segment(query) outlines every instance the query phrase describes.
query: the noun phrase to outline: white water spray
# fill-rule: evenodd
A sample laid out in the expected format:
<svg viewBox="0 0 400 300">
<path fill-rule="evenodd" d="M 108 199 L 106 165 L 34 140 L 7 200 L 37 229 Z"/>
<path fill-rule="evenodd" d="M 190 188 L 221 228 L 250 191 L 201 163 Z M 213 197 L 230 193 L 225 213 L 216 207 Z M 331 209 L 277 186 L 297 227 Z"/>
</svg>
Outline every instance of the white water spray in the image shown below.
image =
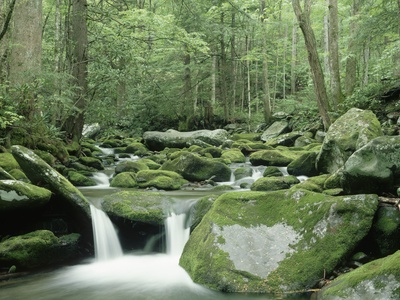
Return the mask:
<svg viewBox="0 0 400 300">
<path fill-rule="evenodd" d="M 90 207 L 91 211 L 93 231 L 95 244 L 95 253 L 97 260 L 101 261 L 119 257 L 123 255 L 123 252 L 117 235 L 114 227 L 112 223 L 108 217 L 104 212 L 92 205 Z"/>
<path fill-rule="evenodd" d="M 179 214 L 171 213 L 171 216 L 166 219 L 165 222 L 166 239 L 167 253 L 169 255 L 175 257 L 179 260 L 179 258 L 183 251 L 184 246 L 189 238 L 190 232 L 190 228 L 185 228 L 186 214 Z"/>
</svg>

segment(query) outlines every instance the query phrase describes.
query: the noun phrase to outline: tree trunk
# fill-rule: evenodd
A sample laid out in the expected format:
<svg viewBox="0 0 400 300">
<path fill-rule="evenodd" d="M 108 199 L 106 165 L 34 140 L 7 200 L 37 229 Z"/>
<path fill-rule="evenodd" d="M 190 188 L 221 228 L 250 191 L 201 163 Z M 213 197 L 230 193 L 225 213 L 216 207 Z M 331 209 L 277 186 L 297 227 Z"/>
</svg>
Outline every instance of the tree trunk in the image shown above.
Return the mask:
<svg viewBox="0 0 400 300">
<path fill-rule="evenodd" d="M 250 70 L 250 60 L 248 59 L 246 60 L 247 78 L 247 94 L 248 112 L 248 118 L 250 122 L 251 116 L 251 89 Z M 250 41 L 248 36 L 246 34 L 246 55 L 250 54 L 249 53 L 250 47 Z"/>
<path fill-rule="evenodd" d="M 331 84 L 333 103 L 335 112 L 337 110 L 338 106 L 342 101 L 342 93 L 340 79 L 340 66 L 339 57 L 338 36 L 339 32 L 338 19 L 338 0 L 329 0 L 329 52 L 331 76 Z"/>
<path fill-rule="evenodd" d="M 227 59 L 225 42 L 223 33 L 221 33 L 220 38 L 220 49 L 221 53 L 220 70 L 220 95 L 224 110 L 224 117 L 225 121 L 229 120 L 230 117 L 229 112 L 229 107 L 227 96 L 227 81 L 228 77 L 227 75 L 228 71 L 227 66 Z M 224 12 L 222 12 L 220 17 L 221 27 L 224 23 Z"/>
<path fill-rule="evenodd" d="M 315 37 L 314 32 L 311 26 L 310 21 L 311 0 L 304 0 L 304 10 L 302 10 L 299 0 L 292 0 L 293 8 L 303 34 L 308 55 L 308 59 L 312 75 L 314 89 L 319 110 L 323 123 L 325 130 L 327 130 L 331 123 L 329 115 L 328 116 L 329 106 L 324 79 L 324 76 L 319 59 L 317 50 L 317 46 Z"/>
<path fill-rule="evenodd" d="M 211 80 L 211 105 L 214 107 L 216 103 L 216 81 L 217 63 L 217 54 L 214 52 L 212 55 L 212 61 Z"/>
<path fill-rule="evenodd" d="M 9 81 L 12 85 L 17 86 L 34 83 L 41 71 L 42 41 L 42 0 L 24 0 L 22 1 L 17 1 L 14 8 L 13 18 L 12 39 L 12 45 L 10 56 Z M 34 88 L 27 89 L 28 94 L 24 94 L 22 100 L 20 96 L 18 106 L 19 111 L 28 121 L 31 120 L 36 111 L 36 97 Z"/>
<path fill-rule="evenodd" d="M 263 65 L 262 63 L 263 73 L 263 98 L 264 116 L 264 120 L 267 124 L 271 123 L 272 118 L 272 114 L 270 98 L 269 81 L 267 46 L 266 27 L 264 15 L 265 5 L 265 0 L 261 0 L 261 10 L 262 18 L 261 16 L 262 28 L 262 57 Z"/>
<path fill-rule="evenodd" d="M 10 3 L 7 1 L 0 2 L 0 61 L 0 83 L 3 83 L 7 81 L 9 63 L 8 58 L 9 58 L 10 40 L 11 35 L 10 32 L 11 22 L 16 0 L 11 0 Z"/>
<path fill-rule="evenodd" d="M 87 14 L 87 4 L 86 0 L 72 0 L 71 5 L 72 5 L 71 10 L 69 34 L 70 43 L 69 48 L 70 53 L 68 55 L 71 69 L 71 73 L 73 80 L 73 84 L 75 88 L 74 103 L 74 107 L 73 111 L 69 116 L 66 122 L 65 127 L 67 138 L 70 142 L 79 142 L 82 135 L 82 131 L 84 123 L 84 116 L 86 107 L 87 85 L 88 45 L 86 20 Z"/>
<path fill-rule="evenodd" d="M 296 92 L 296 75 L 297 55 L 297 33 L 298 27 L 296 23 L 294 22 L 292 30 L 292 43 L 291 62 L 291 73 L 290 77 L 291 83 L 291 95 L 294 95 Z"/>
<path fill-rule="evenodd" d="M 345 94 L 346 96 L 350 96 L 354 91 L 356 86 L 357 80 L 357 68 L 356 47 L 355 38 L 357 25 L 354 18 L 359 12 L 359 0 L 353 0 L 352 13 L 352 18 L 350 22 L 350 37 L 348 45 L 348 57 L 346 61 Z"/>
</svg>

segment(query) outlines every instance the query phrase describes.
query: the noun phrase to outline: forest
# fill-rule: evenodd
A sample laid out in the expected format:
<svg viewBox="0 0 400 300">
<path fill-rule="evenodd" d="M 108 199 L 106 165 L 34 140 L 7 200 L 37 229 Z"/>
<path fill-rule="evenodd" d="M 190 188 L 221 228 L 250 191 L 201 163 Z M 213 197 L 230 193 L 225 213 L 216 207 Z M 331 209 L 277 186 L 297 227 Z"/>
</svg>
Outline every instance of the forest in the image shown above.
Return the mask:
<svg viewBox="0 0 400 300">
<path fill-rule="evenodd" d="M 295 126 L 300 130 L 316 124 L 326 130 L 335 119 L 352 107 L 375 110 L 380 110 L 379 96 L 399 86 L 400 66 L 400 1 L 388 0 L 239 0 L 2 0 L 0 6 L 0 143 L 5 146 L 17 143 L 33 146 L 46 140 L 56 140 L 71 143 L 80 141 L 84 124 L 99 123 L 105 135 L 124 134 L 130 136 L 140 135 L 145 131 L 175 129 L 181 131 L 222 128 L 229 123 L 240 123 L 246 130 L 255 131 L 258 125 L 272 123 L 275 112 L 284 112 L 296 119 Z"/>
</svg>

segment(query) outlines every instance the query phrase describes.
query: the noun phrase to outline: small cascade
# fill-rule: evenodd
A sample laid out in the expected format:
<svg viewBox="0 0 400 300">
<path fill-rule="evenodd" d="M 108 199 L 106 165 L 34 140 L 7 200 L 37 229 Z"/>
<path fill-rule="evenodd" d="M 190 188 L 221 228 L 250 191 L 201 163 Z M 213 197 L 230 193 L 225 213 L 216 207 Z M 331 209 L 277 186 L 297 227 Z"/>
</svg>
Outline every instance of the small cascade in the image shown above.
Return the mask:
<svg viewBox="0 0 400 300">
<path fill-rule="evenodd" d="M 259 167 L 260 168 L 254 168 L 253 171 L 252 176 L 251 176 L 254 181 L 254 182 L 260 178 L 263 177 L 263 173 L 265 170 L 265 168 L 263 168 L 263 169 Z"/>
<path fill-rule="evenodd" d="M 165 220 L 166 242 L 167 254 L 171 256 L 179 258 L 183 251 L 185 245 L 189 238 L 190 232 L 190 227 L 186 228 L 186 214 L 178 214 L 173 213 Z"/>
<path fill-rule="evenodd" d="M 106 174 L 102 172 L 97 172 L 92 175 L 92 176 L 94 180 L 95 180 L 97 184 L 96 188 L 104 188 L 109 187 L 110 181 L 110 177 Z"/>
<path fill-rule="evenodd" d="M 93 231 L 95 244 L 95 251 L 96 259 L 102 261 L 114 258 L 121 257 L 123 253 L 117 234 L 113 225 L 111 221 L 107 215 L 101 210 L 92 205 L 90 206 L 92 218 Z"/>
<path fill-rule="evenodd" d="M 98 149 L 105 155 L 113 155 L 114 153 L 114 149 L 112 148 L 105 148 L 97 146 Z"/>
</svg>

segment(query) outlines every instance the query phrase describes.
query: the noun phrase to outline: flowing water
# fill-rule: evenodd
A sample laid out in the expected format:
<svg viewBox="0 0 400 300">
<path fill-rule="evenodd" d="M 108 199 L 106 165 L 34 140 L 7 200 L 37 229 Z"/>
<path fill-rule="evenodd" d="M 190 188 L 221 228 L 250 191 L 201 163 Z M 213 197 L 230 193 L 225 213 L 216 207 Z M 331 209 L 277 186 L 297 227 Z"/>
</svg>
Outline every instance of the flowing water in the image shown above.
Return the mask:
<svg viewBox="0 0 400 300">
<path fill-rule="evenodd" d="M 273 296 L 267 295 L 228 294 L 216 292 L 194 283 L 184 269 L 179 266 L 179 258 L 188 239 L 190 231 L 187 225 L 187 211 L 191 204 L 202 196 L 206 195 L 208 191 L 180 191 L 168 192 L 168 195 L 176 199 L 178 204 L 175 209 L 165 221 L 165 229 L 166 253 L 156 253 L 146 252 L 146 247 L 139 253 L 123 253 L 116 230 L 108 217 L 104 212 L 92 205 L 91 209 L 95 242 L 95 258 L 74 266 L 66 267 L 53 271 L 40 273 L 9 281 L 0 285 L 0 299 L 25 300 L 93 300 L 124 300 L 128 299 L 143 300 L 237 300 L 260 299 L 267 300 L 278 299 Z M 115 192 L 116 191 L 108 186 L 109 174 L 95 173 L 99 185 L 94 188 L 85 188 L 81 190 L 92 203 L 98 205 L 104 195 Z M 246 178 L 251 182 L 262 176 L 263 169 L 254 169 L 252 178 Z M 237 182 L 232 178 L 230 184 L 237 187 Z M 307 299 L 306 297 L 300 298 L 295 299 Z"/>
</svg>

